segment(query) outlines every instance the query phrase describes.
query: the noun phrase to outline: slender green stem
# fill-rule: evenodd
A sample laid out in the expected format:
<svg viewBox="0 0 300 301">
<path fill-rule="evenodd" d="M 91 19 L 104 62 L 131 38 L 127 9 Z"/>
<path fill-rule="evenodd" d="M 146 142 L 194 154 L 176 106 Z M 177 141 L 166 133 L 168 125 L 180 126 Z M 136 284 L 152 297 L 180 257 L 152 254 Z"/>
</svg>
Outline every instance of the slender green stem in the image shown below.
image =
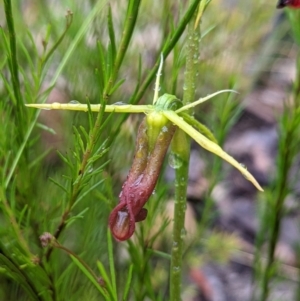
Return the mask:
<svg viewBox="0 0 300 301">
<path fill-rule="evenodd" d="M 197 74 L 198 70 L 199 58 L 199 48 L 200 34 L 198 28 L 194 29 L 194 22 L 190 22 L 188 29 L 188 45 L 186 59 L 186 68 L 185 75 L 183 101 L 183 105 L 187 105 L 195 100 L 195 91 Z"/>
<path fill-rule="evenodd" d="M 47 53 L 45 56 L 41 61 L 39 75 L 41 72 L 41 71 L 50 58 L 61 43 L 63 40 L 66 34 L 72 23 L 73 19 L 73 14 L 71 11 L 67 11 L 66 18 L 66 26 L 63 32 L 58 39 Z"/>
<path fill-rule="evenodd" d="M 270 291 L 269 283 L 274 274 L 275 254 L 276 247 L 279 237 L 282 219 L 284 212 L 284 202 L 289 192 L 289 173 L 298 150 L 299 141 L 300 119 L 300 113 L 299 109 L 300 105 L 300 69 L 299 71 L 300 54 L 298 54 L 298 64 L 297 68 L 298 70 L 294 86 L 293 106 L 286 108 L 281 120 L 281 129 L 279 143 L 279 149 L 277 162 L 278 162 L 276 175 L 278 175 L 275 185 L 275 195 L 273 194 L 270 201 L 272 206 L 271 217 L 268 213 L 271 208 L 266 208 L 265 216 L 270 216 L 271 222 L 268 250 L 267 253 L 267 262 L 263 272 L 261 283 L 261 295 L 259 300 L 264 301 L 268 299 Z"/>
<path fill-rule="evenodd" d="M 262 276 L 262 291 L 260 300 L 263 301 L 267 300 L 269 293 L 269 283 L 274 273 L 273 273 L 275 258 L 275 251 L 279 236 L 282 218 L 283 216 L 283 209 L 284 201 L 288 193 L 289 172 L 296 153 L 295 143 L 298 139 L 298 131 L 300 127 L 300 116 L 293 107 L 288 119 L 286 115 L 285 117 L 288 122 L 284 126 L 286 127 L 286 131 L 283 135 L 279 150 L 278 158 L 279 162 L 278 169 L 278 179 L 276 185 L 275 201 L 271 203 L 273 208 L 272 212 L 269 242 L 267 254 L 267 263 Z M 265 209 L 269 211 L 270 207 Z"/>
<path fill-rule="evenodd" d="M 167 39 L 167 41 L 162 48 L 162 54 L 165 60 L 170 52 L 173 50 L 176 44 L 182 35 L 187 25 L 191 19 L 195 11 L 201 0 L 194 0 L 184 15 L 170 39 Z M 153 80 L 159 68 L 160 62 L 160 55 L 155 64 L 145 79 L 132 96 L 129 101 L 130 104 L 134 104 L 138 103 Z M 128 118 L 125 114 L 122 119 L 121 119 L 113 133 L 110 136 L 108 143 L 109 146 L 112 143 L 113 139 L 119 131 L 123 122 Z M 110 87 L 104 89 L 104 99 L 107 99 L 109 91 L 113 87 L 112 83 L 112 79 L 110 79 L 109 82 Z M 116 75 L 113 75 L 112 78 L 116 78 Z M 120 62 L 123 60 L 120 56 Z M 117 56 L 116 63 L 118 60 L 118 54 Z M 125 52 L 121 55 L 125 55 Z"/>
<path fill-rule="evenodd" d="M 88 28 L 90 24 L 96 16 L 99 11 L 103 8 L 107 1 L 99 2 L 93 9 L 81 27 L 65 54 L 57 70 L 50 83 L 50 87 L 53 87 L 66 64 L 72 53 L 76 48 L 79 42 Z M 72 196 L 71 196 L 68 207 L 67 207 L 62 216 L 59 224 L 54 235 L 57 240 L 66 225 L 66 221 L 69 215 L 71 209 L 78 195 L 80 189 L 81 181 L 78 181 L 73 190 Z M 83 161 L 81 165 L 81 171 L 83 171 L 87 163 L 91 150 L 91 145 L 96 142 L 92 138 L 89 145 L 88 145 L 85 153 Z M 99 115 L 100 116 L 104 115 L 103 114 L 102 110 L 100 110 L 97 117 L 97 124 L 95 124 L 94 131 L 95 131 L 96 126 L 99 131 L 100 125 Z M 48 261 L 53 249 L 50 247 L 46 254 L 46 258 Z M 35 124 L 38 114 L 37 115 L 34 120 L 33 124 Z M 96 133 L 91 133 L 92 137 L 94 137 Z M 43 99 L 46 99 L 47 95 L 44 95 Z M 28 132 L 31 133 L 31 130 Z"/>
<path fill-rule="evenodd" d="M 131 39 L 136 20 L 137 18 L 140 0 L 131 0 L 128 5 L 127 15 L 124 27 L 124 31 L 117 54 L 113 69 L 108 81 L 104 89 L 102 97 L 102 102 L 93 127 L 90 131 L 89 140 L 86 146 L 85 152 L 84 152 L 80 166 L 79 171 L 81 178 L 74 186 L 72 194 L 69 203 L 62 216 L 59 224 L 53 236 L 57 239 L 65 228 L 67 219 L 80 191 L 83 177 L 85 172 L 88 161 L 92 154 L 98 138 L 105 109 L 105 105 L 109 96 L 109 94 L 115 83 L 122 62 L 128 48 L 129 43 Z M 46 257 L 48 261 L 53 249 L 54 248 L 49 248 Z"/>
<path fill-rule="evenodd" d="M 140 0 L 131 0 L 128 5 L 128 8 L 125 22 L 124 27 L 124 29 L 119 48 L 117 54 L 115 62 L 113 71 L 108 81 L 108 83 L 104 90 L 103 95 L 104 100 L 107 100 L 109 96 L 111 90 L 117 78 L 118 73 L 123 60 L 127 51 L 133 32 L 138 15 L 139 8 L 140 4 Z"/>
<path fill-rule="evenodd" d="M 76 35 L 72 40 L 69 46 L 61 60 L 60 64 L 59 64 L 53 77 L 49 85 L 51 87 L 55 85 L 58 79 L 61 74 L 63 69 L 67 63 L 70 58 L 70 57 L 75 50 L 82 38 L 89 28 L 91 23 L 95 18 L 100 11 L 101 11 L 108 1 L 109 0 L 104 0 L 106 1 L 100 1 L 94 6 L 92 11 L 89 14 L 83 23 Z"/>
<path fill-rule="evenodd" d="M 185 237 L 185 227 L 184 227 L 186 203 L 186 194 L 188 179 L 188 168 L 190 149 L 189 140 L 184 132 L 178 129 L 174 136 L 172 144 L 172 154 L 177 162 L 174 163 L 179 165 L 175 172 L 175 210 L 174 215 L 172 252 L 171 255 L 170 300 L 173 301 L 177 301 L 181 300 L 181 289 L 182 267 L 183 245 L 183 241 Z"/>
<path fill-rule="evenodd" d="M 190 21 L 195 11 L 201 0 L 194 0 L 184 15 L 170 39 L 168 39 L 164 46 L 162 48 L 162 52 L 164 59 L 165 60 L 169 54 L 171 52 L 182 35 L 187 25 Z M 130 103 L 135 104 L 141 99 L 145 92 L 155 76 L 160 64 L 160 57 L 158 57 L 156 62 L 155 64 L 144 81 L 136 94 L 130 99 Z"/>
<path fill-rule="evenodd" d="M 22 97 L 21 95 L 19 77 L 18 73 L 19 71 L 17 57 L 16 36 L 14 26 L 14 21 L 13 17 L 11 1 L 9 0 L 4 0 L 5 12 L 7 24 L 9 32 L 10 49 L 9 58 L 9 63 L 11 73 L 13 89 L 16 101 L 17 108 L 16 109 L 16 120 L 19 126 L 17 126 L 19 141 L 21 143 L 23 136 L 23 131 L 24 127 L 22 126 L 24 114 Z"/>
<path fill-rule="evenodd" d="M 171 260 L 170 295 L 170 301 L 177 301 L 181 300 L 181 289 L 182 267 L 183 243 L 185 236 L 185 230 L 184 226 L 185 218 L 186 198 L 186 194 L 188 179 L 188 171 L 190 151 L 190 140 L 184 132 L 179 129 L 175 135 L 172 147 L 173 154 L 180 164 L 178 166 L 175 170 L 175 205 L 173 231 L 173 240 Z M 195 15 L 188 27 L 188 39 L 184 85 L 184 90 L 183 101 L 184 105 L 191 103 L 195 97 L 195 86 L 199 49 L 199 43 L 200 37 L 198 28 L 194 28 Z"/>
</svg>

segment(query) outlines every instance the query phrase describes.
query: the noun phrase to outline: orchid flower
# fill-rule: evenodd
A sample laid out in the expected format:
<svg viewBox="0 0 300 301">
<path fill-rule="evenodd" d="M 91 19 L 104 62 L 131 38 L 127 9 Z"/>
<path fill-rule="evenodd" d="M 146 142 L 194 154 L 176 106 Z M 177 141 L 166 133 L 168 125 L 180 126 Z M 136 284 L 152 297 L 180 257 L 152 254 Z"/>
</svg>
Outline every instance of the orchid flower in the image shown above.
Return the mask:
<svg viewBox="0 0 300 301">
<path fill-rule="evenodd" d="M 251 182 L 258 190 L 263 191 L 260 185 L 248 170 L 241 164 L 223 150 L 214 140 L 213 136 L 207 128 L 186 113 L 187 110 L 196 106 L 221 93 L 228 92 L 235 92 L 232 90 L 223 90 L 216 92 L 189 104 L 183 106 L 181 101 L 173 95 L 165 94 L 160 97 L 158 96 L 160 75 L 161 73 L 163 59 L 161 61 L 156 79 L 154 97 L 152 105 L 134 105 L 119 103 L 105 106 L 105 112 L 126 113 L 144 113 L 146 116 L 139 127 L 136 144 L 135 156 L 132 166 L 119 196 L 120 202 L 114 209 L 111 214 L 109 220 L 109 225 L 113 234 L 116 239 L 121 241 L 130 238 L 133 234 L 135 230 L 135 223 L 144 220 L 147 215 L 147 210 L 143 207 L 150 197 L 155 187 L 165 155 L 174 133 L 177 128 L 183 131 L 196 141 L 200 146 L 225 160 L 241 172 L 244 177 Z M 65 110 L 88 111 L 89 109 L 87 105 L 74 102 L 64 104 L 55 102 L 51 104 L 27 104 L 28 107 L 50 110 Z M 100 111 L 102 105 L 90 105 L 90 111 L 95 112 Z"/>
</svg>

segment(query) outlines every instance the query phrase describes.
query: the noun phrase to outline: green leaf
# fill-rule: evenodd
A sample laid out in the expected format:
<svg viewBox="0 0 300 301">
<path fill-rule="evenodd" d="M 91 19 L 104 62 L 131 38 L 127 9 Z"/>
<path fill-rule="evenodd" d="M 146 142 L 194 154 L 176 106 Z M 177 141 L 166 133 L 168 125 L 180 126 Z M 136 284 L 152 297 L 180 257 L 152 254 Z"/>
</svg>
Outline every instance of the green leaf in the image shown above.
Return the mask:
<svg viewBox="0 0 300 301">
<path fill-rule="evenodd" d="M 74 133 L 76 138 L 76 145 L 77 143 L 80 147 L 81 153 L 85 153 L 85 147 L 81 136 L 79 132 L 75 126 L 73 126 Z M 78 152 L 79 154 L 79 149 Z"/>
<path fill-rule="evenodd" d="M 104 0 L 105 1 L 100 1 L 96 3 L 93 7 L 92 11 L 89 14 L 85 19 L 80 28 L 77 32 L 76 36 L 73 38 L 68 48 L 58 66 L 50 84 L 51 86 L 55 84 L 60 75 L 62 71 L 69 59 L 72 54 L 76 49 L 79 43 L 84 35 L 88 30 L 90 26 L 90 25 L 99 12 L 104 8 L 108 1 Z"/>
<path fill-rule="evenodd" d="M 63 155 L 60 151 L 57 151 L 57 153 L 64 163 L 65 163 L 69 166 L 72 171 L 73 169 L 73 165 L 69 160 L 68 158 Z"/>
<path fill-rule="evenodd" d="M 8 172 L 10 164 L 11 164 L 11 153 L 12 155 L 11 151 L 8 151 L 5 156 L 3 168 L 2 173 L 2 181 L 4 184 L 6 176 Z"/>
<path fill-rule="evenodd" d="M 111 233 L 109 227 L 107 230 L 108 254 L 109 258 L 109 264 L 111 277 L 112 287 L 114 292 L 117 292 L 116 283 L 116 274 L 114 262 L 114 258 L 113 245 Z"/>
<path fill-rule="evenodd" d="M 114 112 L 111 112 L 102 123 L 99 130 L 101 131 L 104 127 L 105 128 L 113 116 L 114 114 Z"/>
<path fill-rule="evenodd" d="M 42 67 L 44 67 L 47 62 L 50 58 L 61 43 L 63 40 L 67 32 L 71 25 L 73 18 L 73 14 L 69 11 L 68 10 L 66 17 L 66 23 L 64 31 L 62 33 L 58 39 L 50 49 L 43 59 L 42 60 Z"/>
<path fill-rule="evenodd" d="M 28 64 L 28 65 L 30 68 L 30 72 L 34 77 L 35 73 L 35 69 L 36 69 L 33 62 L 32 57 L 33 57 L 30 53 L 29 55 L 28 49 L 23 43 L 21 40 L 18 40 L 19 44 L 19 48 L 21 49 L 25 56 L 27 60 Z M 35 80 L 37 79 L 35 78 L 34 78 Z M 24 78 L 26 78 L 25 76 Z M 27 71 L 28 73 L 28 70 Z"/>
<path fill-rule="evenodd" d="M 86 144 L 89 140 L 89 136 L 87 132 L 84 127 L 80 125 L 79 127 L 84 136 L 86 140 Z"/>
<path fill-rule="evenodd" d="M 133 268 L 133 264 L 132 263 L 129 267 L 127 278 L 127 279 L 123 295 L 122 300 L 125 301 L 128 299 L 128 296 L 131 285 L 132 277 Z"/>
<path fill-rule="evenodd" d="M 31 298 L 31 300 L 35 300 L 39 301 L 40 300 L 38 294 L 33 289 L 29 283 L 30 283 L 26 277 L 23 273 L 19 268 L 15 266 L 15 264 L 2 254 L 0 254 L 0 264 L 1 268 L 6 270 L 5 274 L 11 278 L 13 280 L 20 284 L 22 287 L 27 293 Z"/>
<path fill-rule="evenodd" d="M 103 80 L 101 80 L 102 88 L 101 90 L 103 90 L 103 87 L 107 85 L 108 79 L 109 74 L 108 74 L 106 66 L 106 62 L 105 58 L 104 49 L 101 42 L 99 41 L 97 41 L 97 45 L 99 56 L 100 63 L 101 69 L 101 77 L 99 77 Z"/>
<path fill-rule="evenodd" d="M 72 255 L 70 255 L 71 258 L 75 264 L 84 274 L 91 282 L 97 289 L 102 295 L 105 299 L 107 301 L 111 301 L 111 300 L 108 295 L 106 290 L 103 288 L 101 286 L 95 278 L 95 275 L 91 274 L 91 273 L 76 257 Z"/>
<path fill-rule="evenodd" d="M 89 207 L 88 207 L 84 209 L 79 213 L 77 215 L 73 216 L 66 220 L 66 224 L 68 228 L 73 222 L 74 222 L 79 219 L 83 219 L 84 218 L 84 214 L 89 210 Z"/>
<path fill-rule="evenodd" d="M 19 215 L 18 222 L 19 228 L 22 223 L 23 219 L 23 218 L 28 208 L 28 204 L 25 204 L 24 208 L 22 210 Z"/>
<path fill-rule="evenodd" d="M 117 298 L 116 291 L 114 291 L 113 287 L 109 278 L 108 274 L 107 274 L 103 265 L 100 261 L 97 261 L 97 266 L 104 281 L 112 298 L 112 300 L 116 300 L 117 301 Z"/>
<path fill-rule="evenodd" d="M 67 195 L 68 193 L 68 192 L 66 188 L 61 184 L 54 179 L 55 178 L 49 177 L 49 180 L 64 191 Z"/>
<path fill-rule="evenodd" d="M 122 79 L 118 81 L 113 87 L 110 92 L 110 94 L 113 94 L 125 81 L 125 79 Z"/>
<path fill-rule="evenodd" d="M 164 259 L 171 260 L 171 255 L 167 253 L 152 249 L 147 249 L 148 252 L 152 254 L 156 255 Z"/>
<path fill-rule="evenodd" d="M 28 167 L 30 169 L 31 169 L 43 160 L 43 159 L 54 149 L 50 148 L 48 149 L 47 149 L 36 158 L 32 161 L 31 162 Z"/>
<path fill-rule="evenodd" d="M 33 56 L 31 53 L 31 57 L 38 58 L 39 56 L 38 50 L 36 46 L 35 39 L 32 34 L 29 30 L 26 30 L 26 34 L 28 37 L 30 41 L 31 45 L 31 50 L 33 50 Z M 35 73 L 34 71 L 33 73 Z"/>
<path fill-rule="evenodd" d="M 39 123 L 36 124 L 37 127 L 42 129 L 54 135 L 56 135 L 56 132 L 51 128 L 43 124 Z"/>
<path fill-rule="evenodd" d="M 9 83 L 2 73 L 0 73 L 0 75 L 1 77 L 5 87 L 8 93 L 10 98 L 14 105 L 18 104 L 17 103 L 16 99 L 14 94 L 12 85 Z"/>
<path fill-rule="evenodd" d="M 102 180 L 98 182 L 89 188 L 77 198 L 76 202 L 73 204 L 72 209 L 87 195 L 91 192 L 97 187 L 104 182 L 105 179 L 102 179 Z"/>
<path fill-rule="evenodd" d="M 88 161 L 91 165 L 93 163 L 102 157 L 103 157 L 104 154 L 108 152 L 109 148 L 105 149 L 100 151 L 102 152 L 98 155 L 95 155 L 88 160 Z"/>
<path fill-rule="evenodd" d="M 111 76 L 112 73 L 114 68 L 113 55 L 112 51 L 112 47 L 110 43 L 109 42 L 107 50 L 106 63 L 106 69 L 107 71 L 109 76 Z M 108 94 L 112 94 L 110 90 L 108 93 Z"/>
<path fill-rule="evenodd" d="M 113 19 L 111 10 L 111 6 L 109 4 L 108 6 L 108 16 L 107 20 L 108 24 L 108 30 L 110 41 L 112 56 L 112 61 L 114 65 L 116 54 L 116 47 L 115 36 L 113 23 Z"/>
</svg>

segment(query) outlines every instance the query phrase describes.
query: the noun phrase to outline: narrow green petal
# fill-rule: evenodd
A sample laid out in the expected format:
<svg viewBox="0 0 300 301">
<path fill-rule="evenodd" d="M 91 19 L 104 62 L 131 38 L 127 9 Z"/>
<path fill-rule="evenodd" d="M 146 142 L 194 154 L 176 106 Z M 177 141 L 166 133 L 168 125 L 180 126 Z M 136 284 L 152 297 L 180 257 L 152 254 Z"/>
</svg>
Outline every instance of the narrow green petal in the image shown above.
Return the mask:
<svg viewBox="0 0 300 301">
<path fill-rule="evenodd" d="M 204 136 L 187 123 L 173 111 L 163 111 L 163 114 L 172 122 L 188 134 L 192 138 L 201 146 L 207 150 L 217 155 L 232 165 L 240 171 L 246 179 L 253 183 L 253 184 L 258 190 L 263 191 L 262 187 L 259 184 L 253 176 L 249 173 L 247 169 L 245 168 L 232 157 L 225 152 L 222 148 Z"/>
<path fill-rule="evenodd" d="M 164 60 L 163 57 L 163 53 L 161 53 L 161 59 L 159 67 L 157 72 L 155 86 L 155 90 L 153 102 L 153 106 L 157 101 L 158 99 L 158 95 L 160 88 L 159 83 L 160 85 L 160 78 L 162 70 Z"/>
<path fill-rule="evenodd" d="M 68 110 L 83 111 L 87 112 L 89 107 L 85 104 L 75 103 L 69 102 L 71 103 L 63 103 L 53 102 L 55 103 L 46 104 L 48 103 L 42 104 L 26 104 L 27 107 L 31 107 L 40 109 L 49 110 Z M 154 110 L 152 105 L 138 105 L 116 104 L 114 105 L 106 105 L 105 110 L 105 112 L 110 112 L 131 113 L 148 113 Z M 99 112 L 101 107 L 101 105 L 90 105 L 91 109 L 91 111 L 95 112 Z"/>
<path fill-rule="evenodd" d="M 206 96 L 206 97 L 201 98 L 198 100 L 188 104 L 182 107 L 177 110 L 176 109 L 176 113 L 179 113 L 194 107 L 222 93 L 229 92 L 238 93 L 234 90 L 228 89 L 224 90 L 221 90 L 214 93 Z"/>
</svg>

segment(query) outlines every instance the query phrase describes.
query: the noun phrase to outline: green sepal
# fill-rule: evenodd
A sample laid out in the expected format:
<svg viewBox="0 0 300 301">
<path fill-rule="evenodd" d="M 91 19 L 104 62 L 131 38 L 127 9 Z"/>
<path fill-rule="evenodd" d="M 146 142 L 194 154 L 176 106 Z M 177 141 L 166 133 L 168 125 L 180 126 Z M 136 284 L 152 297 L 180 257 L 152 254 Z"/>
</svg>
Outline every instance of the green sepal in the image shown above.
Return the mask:
<svg viewBox="0 0 300 301">
<path fill-rule="evenodd" d="M 179 116 L 183 118 L 185 121 L 196 129 L 203 135 L 207 137 L 208 139 L 217 144 L 219 143 L 213 134 L 205 125 L 201 123 L 193 117 L 186 113 L 182 113 L 184 112 L 180 113 L 179 112 Z"/>
</svg>

